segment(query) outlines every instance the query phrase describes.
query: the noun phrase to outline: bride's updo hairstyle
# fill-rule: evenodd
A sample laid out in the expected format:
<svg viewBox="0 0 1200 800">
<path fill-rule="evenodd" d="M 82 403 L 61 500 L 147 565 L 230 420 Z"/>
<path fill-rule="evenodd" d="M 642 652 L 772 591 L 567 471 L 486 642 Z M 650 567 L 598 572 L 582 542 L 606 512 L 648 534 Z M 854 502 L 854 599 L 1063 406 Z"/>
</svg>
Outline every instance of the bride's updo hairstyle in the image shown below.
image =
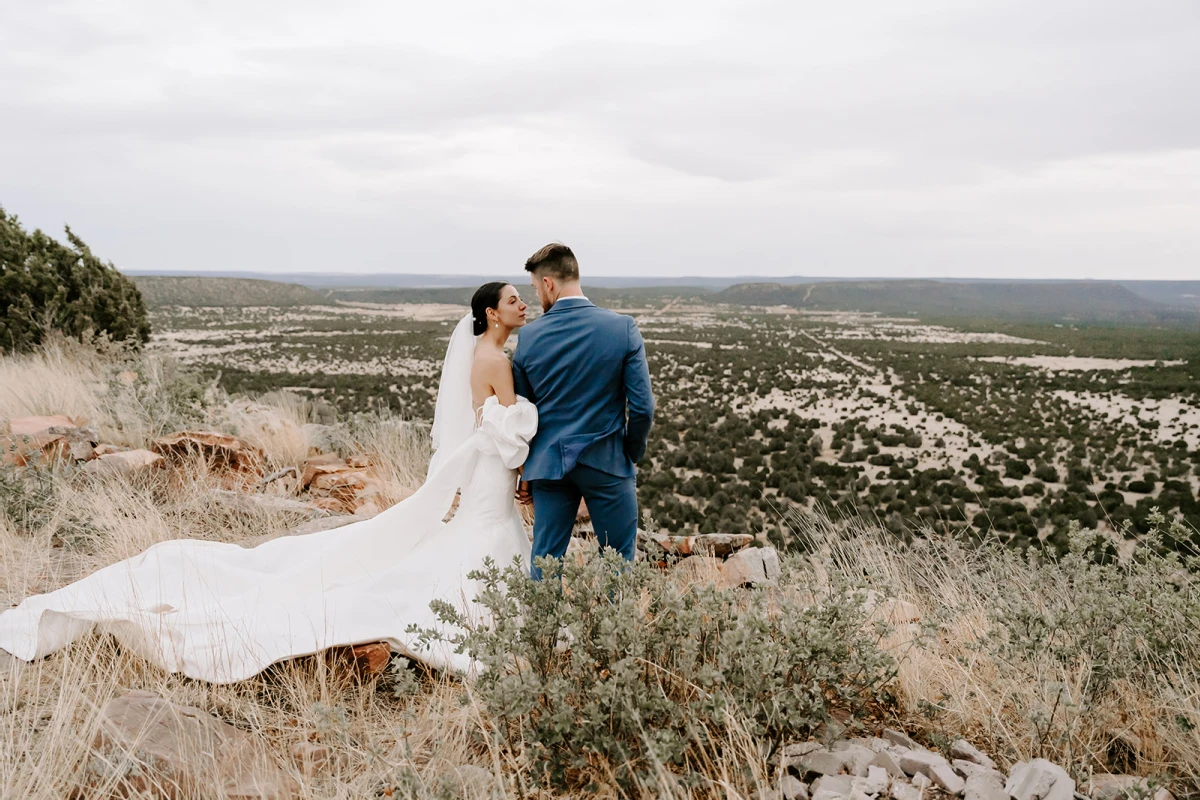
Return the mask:
<svg viewBox="0 0 1200 800">
<path fill-rule="evenodd" d="M 489 309 L 497 309 L 499 304 L 504 287 L 510 285 L 506 282 L 488 282 L 477 289 L 471 301 L 471 306 L 473 321 L 473 334 L 479 336 L 487 330 L 489 323 L 486 312 Z"/>
</svg>

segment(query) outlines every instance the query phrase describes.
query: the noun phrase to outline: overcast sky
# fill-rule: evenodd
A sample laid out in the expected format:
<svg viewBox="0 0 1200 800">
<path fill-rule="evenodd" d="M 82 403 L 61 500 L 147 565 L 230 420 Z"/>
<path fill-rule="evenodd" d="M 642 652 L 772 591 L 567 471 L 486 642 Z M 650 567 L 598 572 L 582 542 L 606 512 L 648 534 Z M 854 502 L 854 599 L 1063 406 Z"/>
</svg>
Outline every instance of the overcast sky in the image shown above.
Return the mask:
<svg viewBox="0 0 1200 800">
<path fill-rule="evenodd" d="M 1200 278 L 1200 3 L 1195 0 L 844 0 L 840 2 L 627 2 L 415 3 L 242 0 L 4 3 L 0 20 L 0 206 L 57 236 L 66 222 L 102 256 L 127 269 L 512 274 L 542 243 L 560 239 L 575 248 L 586 275 L 812 275 L 1113 278 Z"/>
</svg>

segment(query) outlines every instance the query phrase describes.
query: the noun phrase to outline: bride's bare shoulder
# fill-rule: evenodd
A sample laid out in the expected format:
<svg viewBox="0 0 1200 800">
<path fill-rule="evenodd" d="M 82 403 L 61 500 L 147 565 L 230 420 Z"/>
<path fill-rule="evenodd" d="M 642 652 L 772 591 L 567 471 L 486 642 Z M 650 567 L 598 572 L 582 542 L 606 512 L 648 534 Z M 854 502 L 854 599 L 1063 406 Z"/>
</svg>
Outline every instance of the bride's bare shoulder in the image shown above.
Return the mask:
<svg viewBox="0 0 1200 800">
<path fill-rule="evenodd" d="M 501 350 L 478 348 L 475 353 L 472 370 L 480 373 L 493 374 L 499 371 L 506 371 L 511 372 L 511 364 L 507 356 Z"/>
</svg>

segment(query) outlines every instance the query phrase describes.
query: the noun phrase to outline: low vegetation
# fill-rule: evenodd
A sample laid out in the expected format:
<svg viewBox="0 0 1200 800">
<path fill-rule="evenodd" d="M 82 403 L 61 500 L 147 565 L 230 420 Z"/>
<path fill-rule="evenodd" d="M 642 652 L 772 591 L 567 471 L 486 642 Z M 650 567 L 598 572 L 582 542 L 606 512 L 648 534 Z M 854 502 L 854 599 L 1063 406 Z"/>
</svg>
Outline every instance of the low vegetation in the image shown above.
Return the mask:
<svg viewBox="0 0 1200 800">
<path fill-rule="evenodd" d="M 1110 532 L 1067 524 L 1063 549 L 1016 550 L 990 534 L 976 543 L 910 521 L 911 536 L 898 536 L 861 516 L 832 518 L 820 508 L 796 505 L 776 520 L 792 545 L 778 586 L 720 591 L 703 574 L 638 565 L 624 572 L 600 560 L 567 561 L 562 592 L 552 583 L 534 586 L 494 564 L 484 572 L 491 589 L 482 599 L 498 624 L 468 631 L 462 643 L 490 668 L 479 680 L 462 684 L 397 660 L 387 677 L 363 684 L 322 656 L 288 661 L 243 684 L 214 686 L 163 673 L 96 634 L 34 665 L 0 657 L 0 796 L 39 799 L 71 795 L 104 702 L 131 689 L 145 689 L 214 714 L 262 740 L 309 798 L 414 797 L 750 797 L 773 782 L 772 757 L 783 743 L 898 727 L 936 749 L 963 734 L 1006 765 L 1040 755 L 1066 766 L 1076 778 L 1109 770 L 1162 777 L 1179 793 L 1200 788 L 1200 638 L 1194 622 L 1200 615 L 1196 560 L 1162 543 L 1188 537 L 1181 522 L 1150 512 L 1146 531 L 1132 549 Z M 0 465 L 0 603 L 14 603 L 173 537 L 244 541 L 286 532 L 300 521 L 294 511 L 219 502 L 219 478 L 200 469 L 157 474 L 90 476 L 67 465 L 20 468 Z M 303 457 L 293 442 L 297 424 L 315 420 L 315 406 L 275 404 L 277 419 L 267 426 L 217 386 L 159 354 L 89 350 L 62 343 L 32 354 L 0 360 L 0 417 L 63 412 L 134 447 L 165 428 L 201 424 L 256 437 L 280 464 Z M 385 408 L 323 419 L 346 450 L 382 455 L 394 473 L 420 480 L 424 456 Z M 326 747 L 340 756 L 313 778 L 302 776 L 290 755 L 304 741 Z"/>
</svg>

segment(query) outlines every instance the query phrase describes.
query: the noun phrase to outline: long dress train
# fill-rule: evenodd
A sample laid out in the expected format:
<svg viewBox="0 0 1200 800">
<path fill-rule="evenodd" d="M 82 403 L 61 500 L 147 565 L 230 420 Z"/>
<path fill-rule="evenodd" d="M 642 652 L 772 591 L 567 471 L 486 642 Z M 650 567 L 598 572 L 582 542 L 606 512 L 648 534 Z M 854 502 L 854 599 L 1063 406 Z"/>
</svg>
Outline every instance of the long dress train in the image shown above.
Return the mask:
<svg viewBox="0 0 1200 800">
<path fill-rule="evenodd" d="M 506 408 L 492 396 L 481 409 L 477 429 L 451 453 L 439 453 L 436 469 L 416 493 L 374 518 L 324 532 L 273 540 L 248 550 L 235 544 L 190 540 L 166 541 L 54 592 L 28 598 L 16 608 L 0 613 L 0 648 L 28 662 L 54 652 L 97 627 L 113 634 L 123 645 L 167 670 L 219 684 L 250 678 L 272 663 L 336 646 L 378 641 L 433 666 L 463 673 L 471 671 L 470 658 L 440 643 L 423 650 L 406 630 L 413 623 L 424 628 L 440 628 L 428 605 L 441 598 L 475 616 L 478 610 L 471 602 L 479 588 L 465 576 L 490 557 L 503 568 L 518 556 L 527 571 L 531 547 L 513 500 L 519 467 L 537 428 L 537 409 L 523 398 Z M 460 505 L 450 523 L 442 522 L 461 486 Z"/>
</svg>

